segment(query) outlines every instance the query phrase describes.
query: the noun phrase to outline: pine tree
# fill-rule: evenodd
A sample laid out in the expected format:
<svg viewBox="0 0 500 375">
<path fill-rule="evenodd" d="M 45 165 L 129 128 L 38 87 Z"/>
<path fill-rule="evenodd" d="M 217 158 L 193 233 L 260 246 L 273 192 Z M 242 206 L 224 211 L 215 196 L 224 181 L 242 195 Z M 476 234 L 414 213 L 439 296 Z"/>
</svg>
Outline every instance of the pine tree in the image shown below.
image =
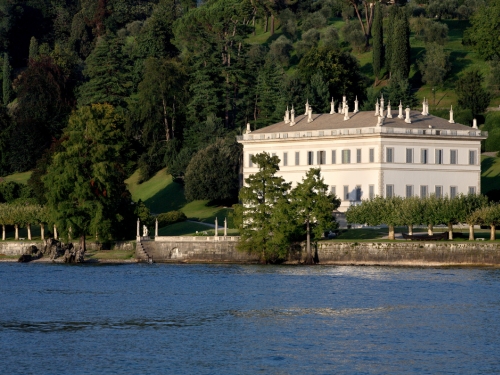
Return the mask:
<svg viewBox="0 0 500 375">
<path fill-rule="evenodd" d="M 381 9 L 380 3 L 375 4 L 375 9 L 374 22 L 372 27 L 373 39 L 373 68 L 374 74 L 376 78 L 376 83 L 380 78 L 381 69 L 384 65 L 384 61 L 383 28 L 383 15 Z"/>
<path fill-rule="evenodd" d="M 62 151 L 55 153 L 47 173 L 43 178 L 50 217 L 56 224 L 63 239 L 80 238 L 79 253 L 82 259 L 85 252 L 85 235 L 97 235 L 102 241 L 118 237 L 116 231 L 125 224 L 126 210 L 130 208 L 130 196 L 124 182 L 126 175 L 123 167 L 124 163 L 123 156 L 128 146 L 123 129 L 125 120 L 108 104 L 94 104 L 96 105 L 82 107 L 70 117 L 62 145 Z"/>
<path fill-rule="evenodd" d="M 296 220 L 304 227 L 306 235 L 306 264 L 312 264 L 313 260 L 311 248 L 311 236 L 313 240 L 323 237 L 324 230 L 337 228 L 333 216 L 333 210 L 337 208 L 340 202 L 337 201 L 336 197 L 328 195 L 328 185 L 324 183 L 324 179 L 321 176 L 321 172 L 319 168 L 311 168 L 306 174 L 305 178 L 292 190 L 292 204 L 296 216 Z"/>
<path fill-rule="evenodd" d="M 39 51 L 39 47 L 37 39 L 33 36 L 30 40 L 29 51 L 29 60 L 31 60 L 35 59 L 38 55 Z"/>
<path fill-rule="evenodd" d="M 10 102 L 12 95 L 11 70 L 12 71 L 9 61 L 9 57 L 7 53 L 4 53 L 3 66 L 3 102 L 6 107 Z"/>
<path fill-rule="evenodd" d="M 245 179 L 245 186 L 241 188 L 239 196 L 242 204 L 237 206 L 235 211 L 236 219 L 240 228 L 241 238 L 238 244 L 240 250 L 252 252 L 259 254 L 262 262 L 279 262 L 286 258 L 289 240 L 285 232 L 287 225 L 290 221 L 290 217 L 280 217 L 279 221 L 275 216 L 288 212 L 287 208 L 288 202 L 287 194 L 292 184 L 284 182 L 283 177 L 275 176 L 279 169 L 279 160 L 277 156 L 271 156 L 267 153 L 261 153 L 251 157 L 251 161 L 258 166 L 259 171 Z"/>
<path fill-rule="evenodd" d="M 391 40 L 391 75 L 397 75 L 403 78 L 408 78 L 410 69 L 410 45 L 409 41 L 410 33 L 408 18 L 403 9 L 399 9 L 393 27 Z"/>
</svg>

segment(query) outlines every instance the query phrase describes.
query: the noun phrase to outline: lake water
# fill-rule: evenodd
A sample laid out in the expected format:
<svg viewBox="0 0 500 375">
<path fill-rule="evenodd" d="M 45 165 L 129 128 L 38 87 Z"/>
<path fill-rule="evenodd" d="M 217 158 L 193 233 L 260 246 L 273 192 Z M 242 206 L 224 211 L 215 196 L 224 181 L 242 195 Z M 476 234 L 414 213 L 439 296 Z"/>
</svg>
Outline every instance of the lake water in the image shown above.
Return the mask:
<svg viewBox="0 0 500 375">
<path fill-rule="evenodd" d="M 484 269 L 428 269 L 365 267 L 289 267 L 222 265 L 128 265 L 74 266 L 43 264 L 0 263 L 0 374 L 380 374 L 384 373 L 427 374 L 500 374 L 500 270 Z"/>
</svg>

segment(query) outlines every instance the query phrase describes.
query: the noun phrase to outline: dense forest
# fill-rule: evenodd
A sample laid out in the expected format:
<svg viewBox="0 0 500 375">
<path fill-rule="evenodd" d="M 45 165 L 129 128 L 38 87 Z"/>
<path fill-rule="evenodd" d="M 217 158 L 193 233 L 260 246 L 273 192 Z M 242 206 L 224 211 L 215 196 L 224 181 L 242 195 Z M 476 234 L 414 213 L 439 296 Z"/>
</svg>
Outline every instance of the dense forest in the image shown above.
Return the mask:
<svg viewBox="0 0 500 375">
<path fill-rule="evenodd" d="M 78 157 L 70 153 L 70 144 L 100 154 L 104 138 L 119 143 L 114 151 L 103 158 L 82 162 L 90 171 L 81 177 L 94 181 L 95 172 L 90 166 L 106 161 L 126 177 L 139 168 L 142 181 L 164 168 L 185 186 L 186 198 L 234 201 L 238 191 L 238 174 L 241 150 L 234 138 L 250 123 L 253 130 L 281 120 L 287 106 L 302 107 L 307 99 L 316 113 L 328 110 L 331 98 L 337 101 L 345 94 L 351 102 L 357 96 L 364 109 L 372 108 L 381 91 L 388 99 L 416 108 L 420 105 L 416 91 L 425 85 L 435 94 L 445 83 L 453 62 L 444 46 L 448 38 L 447 20 L 461 20 L 467 24 L 461 43 L 474 51 L 484 64 L 484 70 L 465 69 L 456 81 L 457 121 L 467 124 L 484 114 L 492 99 L 499 97 L 500 71 L 500 0 L 426 0 L 420 1 L 294 0 L 0 0 L 0 64 L 2 85 L 0 109 L 0 171 L 2 175 L 33 169 L 26 196 L 32 196 L 41 205 L 51 199 L 49 191 L 57 184 L 57 176 L 47 176 L 51 170 L 57 170 L 57 154 L 64 153 L 66 161 Z M 498 127 L 498 142 L 490 142 L 493 150 L 500 144 L 500 117 L 492 117 L 485 122 L 493 135 Z M 370 52 L 371 62 L 362 66 L 357 56 Z M 424 46 L 415 58 L 410 38 Z M 74 132 L 79 132 L 86 143 L 79 145 Z M 95 187 L 94 194 L 106 194 L 107 189 Z M 119 134 L 103 134 L 106 127 Z M 447 116 L 447 111 L 436 109 L 437 114 Z M 87 137 L 89 127 L 95 129 L 91 137 Z"/>
</svg>

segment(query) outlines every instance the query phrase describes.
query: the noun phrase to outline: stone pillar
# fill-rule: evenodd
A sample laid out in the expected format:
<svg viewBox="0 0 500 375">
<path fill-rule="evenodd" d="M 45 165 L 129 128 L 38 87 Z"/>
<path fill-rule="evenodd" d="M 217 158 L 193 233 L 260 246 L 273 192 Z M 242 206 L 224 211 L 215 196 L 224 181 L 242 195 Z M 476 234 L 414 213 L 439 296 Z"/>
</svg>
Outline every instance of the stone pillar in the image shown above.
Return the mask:
<svg viewBox="0 0 500 375">
<path fill-rule="evenodd" d="M 357 97 L 357 95 L 355 101 L 354 113 L 358 113 L 359 111 L 359 103 Z"/>
<path fill-rule="evenodd" d="M 332 96 L 331 107 L 330 115 L 331 113 L 331 115 L 336 113 L 335 112 L 333 97 Z"/>
<path fill-rule="evenodd" d="M 6 229 L 5 225 L 2 225 L 2 240 L 6 241 L 5 240 L 6 238 Z"/>
<path fill-rule="evenodd" d="M 347 104 L 344 109 L 344 121 L 348 120 L 350 119 L 349 114 L 349 107 Z"/>
<path fill-rule="evenodd" d="M 57 228 L 55 224 L 54 224 L 53 228 L 54 234 L 54 239 L 56 239 L 57 241 L 58 237 Z"/>
<path fill-rule="evenodd" d="M 41 239 L 43 240 L 45 239 L 44 232 L 44 223 L 41 223 L 40 226 L 41 235 Z"/>
<path fill-rule="evenodd" d="M 32 240 L 31 228 L 31 224 L 28 223 L 27 226 L 28 240 Z"/>
<path fill-rule="evenodd" d="M 390 100 L 387 107 L 387 118 L 391 118 L 393 117 L 392 114 L 390 102 Z"/>
<path fill-rule="evenodd" d="M 158 237 L 158 220 L 156 217 L 155 226 L 155 238 Z"/>
<path fill-rule="evenodd" d="M 140 237 L 140 220 L 138 217 L 137 222 L 137 233 L 136 237 Z"/>
<path fill-rule="evenodd" d="M 411 123 L 410 113 L 410 109 L 408 106 L 406 109 L 406 114 L 405 123 Z"/>
<path fill-rule="evenodd" d="M 227 218 L 225 218 L 224 221 L 224 237 L 227 237 Z"/>
<path fill-rule="evenodd" d="M 217 237 L 218 235 L 218 220 L 216 216 L 215 221 L 215 230 L 214 237 Z"/>
<path fill-rule="evenodd" d="M 453 110 L 451 105 L 450 114 L 450 118 L 449 123 L 455 123 L 453 116 Z"/>
<path fill-rule="evenodd" d="M 398 117 L 399 119 L 403 119 L 404 118 L 403 113 L 403 107 L 401 101 L 400 102 L 399 109 L 399 113 Z"/>
</svg>

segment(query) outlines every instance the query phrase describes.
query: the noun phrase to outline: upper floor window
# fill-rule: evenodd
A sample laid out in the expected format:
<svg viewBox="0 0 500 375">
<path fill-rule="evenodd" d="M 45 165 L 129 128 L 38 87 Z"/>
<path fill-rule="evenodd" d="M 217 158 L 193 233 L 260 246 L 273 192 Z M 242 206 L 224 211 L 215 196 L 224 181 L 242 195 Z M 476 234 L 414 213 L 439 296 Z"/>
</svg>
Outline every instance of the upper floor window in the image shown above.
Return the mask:
<svg viewBox="0 0 500 375">
<path fill-rule="evenodd" d="M 441 186 L 435 186 L 435 196 L 438 198 L 442 198 L 443 196 L 443 187 Z"/>
<path fill-rule="evenodd" d="M 428 195 L 428 186 L 426 185 L 421 185 L 420 188 L 420 198 L 426 198 Z"/>
<path fill-rule="evenodd" d="M 254 155 L 253 154 L 249 154 L 249 161 L 248 165 L 249 167 L 253 167 L 253 163 L 252 159 Z"/>
<path fill-rule="evenodd" d="M 295 152 L 295 165 L 300 165 L 300 152 Z"/>
<path fill-rule="evenodd" d="M 321 165 L 322 164 L 326 164 L 326 152 L 324 151 L 317 151 L 317 163 Z"/>
<path fill-rule="evenodd" d="M 468 189 L 468 194 L 476 194 L 476 187 L 474 186 L 469 186 Z"/>
<path fill-rule="evenodd" d="M 388 198 L 392 198 L 394 195 L 394 185 L 386 185 L 386 197 Z"/>
<path fill-rule="evenodd" d="M 375 150 L 374 148 L 370 148 L 369 151 L 369 162 L 372 163 L 375 161 Z"/>
<path fill-rule="evenodd" d="M 332 164 L 336 164 L 336 150 L 332 150 Z"/>
<path fill-rule="evenodd" d="M 477 158 L 477 154 L 476 150 L 469 150 L 469 165 L 475 165 L 477 164 L 476 160 Z"/>
<path fill-rule="evenodd" d="M 428 164 L 428 150 L 426 149 L 422 149 L 421 152 L 421 163 L 424 164 Z"/>
<path fill-rule="evenodd" d="M 314 153 L 312 151 L 308 151 L 307 154 L 307 161 L 308 165 L 313 165 L 314 163 Z"/>
<path fill-rule="evenodd" d="M 361 201 L 361 197 L 362 193 L 361 186 L 359 185 L 357 185 L 355 189 L 356 199 L 356 201 Z"/>
<path fill-rule="evenodd" d="M 289 153 L 285 152 L 283 154 L 283 166 L 287 166 L 288 164 L 288 154 Z"/>
<path fill-rule="evenodd" d="M 413 196 L 413 185 L 406 185 L 406 198 L 409 198 Z"/>
<path fill-rule="evenodd" d="M 407 148 L 406 151 L 406 163 L 413 163 L 413 149 L 411 148 Z"/>
<path fill-rule="evenodd" d="M 344 185 L 343 188 L 344 192 L 343 190 L 344 196 L 344 200 L 349 200 L 350 198 L 349 189 L 348 185 Z"/>
<path fill-rule="evenodd" d="M 373 199 L 375 195 L 375 186 L 373 185 L 369 185 L 369 199 Z"/>
<path fill-rule="evenodd" d="M 342 164 L 346 164 L 350 163 L 350 150 L 342 150 Z"/>
<path fill-rule="evenodd" d="M 357 149 L 356 152 L 356 161 L 357 163 L 361 163 L 361 149 Z"/>
<path fill-rule="evenodd" d="M 457 164 L 457 160 L 458 150 L 450 150 L 450 164 Z"/>
<path fill-rule="evenodd" d="M 450 198 L 455 198 L 457 195 L 457 187 L 455 186 L 451 186 L 450 189 Z"/>
<path fill-rule="evenodd" d="M 435 164 L 443 164 L 443 150 L 441 149 L 436 149 L 435 152 Z"/>
<path fill-rule="evenodd" d="M 389 163 L 393 163 L 394 161 L 394 148 L 389 148 L 389 146 L 386 150 L 386 162 Z"/>
</svg>

